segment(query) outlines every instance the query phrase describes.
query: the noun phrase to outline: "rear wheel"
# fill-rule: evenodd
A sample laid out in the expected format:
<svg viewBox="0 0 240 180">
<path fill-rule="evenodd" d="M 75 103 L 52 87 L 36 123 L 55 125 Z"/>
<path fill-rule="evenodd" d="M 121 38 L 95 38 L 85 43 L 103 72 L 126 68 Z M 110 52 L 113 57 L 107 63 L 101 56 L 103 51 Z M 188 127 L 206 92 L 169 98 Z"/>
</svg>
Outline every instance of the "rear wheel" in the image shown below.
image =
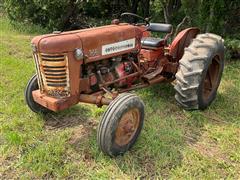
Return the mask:
<svg viewBox="0 0 240 180">
<path fill-rule="evenodd" d="M 176 93 L 175 97 L 178 103 L 186 109 L 204 109 L 208 107 L 212 102 L 215 99 L 220 82 L 224 66 L 224 49 L 223 40 L 220 36 L 213 34 L 206 33 L 198 35 L 193 41 L 188 48 L 186 48 L 183 56 L 179 62 L 180 64 L 178 72 L 176 74 L 176 83 L 175 87 Z"/>
<path fill-rule="evenodd" d="M 100 149 L 106 154 L 112 156 L 116 156 L 120 154 L 124 154 L 129 148 L 131 148 L 136 141 L 141 131 L 143 125 L 144 117 L 144 105 L 140 98 L 132 94 L 125 93 L 118 96 L 109 106 L 103 116 L 98 129 L 98 134 L 97 139 Z"/>
<path fill-rule="evenodd" d="M 37 74 L 33 75 L 31 79 L 29 81 L 26 87 L 24 95 L 25 95 L 25 100 L 28 106 L 33 112 L 38 113 L 46 113 L 53 112 L 48 109 L 35 102 L 33 98 L 32 93 L 33 91 L 39 89 L 38 83 L 37 80 L 37 75 L 35 75 Z"/>
</svg>

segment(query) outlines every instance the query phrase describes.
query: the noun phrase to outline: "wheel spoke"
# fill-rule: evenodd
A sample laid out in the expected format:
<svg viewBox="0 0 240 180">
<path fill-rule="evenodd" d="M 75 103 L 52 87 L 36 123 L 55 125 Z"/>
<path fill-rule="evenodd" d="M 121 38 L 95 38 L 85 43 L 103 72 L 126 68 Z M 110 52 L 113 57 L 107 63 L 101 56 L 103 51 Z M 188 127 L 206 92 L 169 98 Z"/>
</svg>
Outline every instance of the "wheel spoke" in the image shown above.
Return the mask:
<svg viewBox="0 0 240 180">
<path fill-rule="evenodd" d="M 217 56 L 215 59 L 216 64 L 217 63 L 220 64 L 220 60 Z"/>
<path fill-rule="evenodd" d="M 212 80 L 210 72 L 210 67 L 207 72 L 208 79 L 209 85 L 210 86 L 209 89 L 212 90 L 212 86 L 213 88 L 212 84 L 213 86 L 212 81 Z"/>
</svg>

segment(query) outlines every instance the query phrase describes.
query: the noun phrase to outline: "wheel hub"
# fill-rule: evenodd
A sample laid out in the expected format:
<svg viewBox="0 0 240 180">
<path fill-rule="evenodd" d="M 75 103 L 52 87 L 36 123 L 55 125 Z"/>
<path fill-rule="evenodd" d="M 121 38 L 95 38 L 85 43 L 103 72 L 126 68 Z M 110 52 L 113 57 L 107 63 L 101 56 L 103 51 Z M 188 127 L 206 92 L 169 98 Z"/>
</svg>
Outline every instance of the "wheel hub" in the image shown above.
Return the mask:
<svg viewBox="0 0 240 180">
<path fill-rule="evenodd" d="M 133 108 L 129 110 L 122 116 L 120 121 L 119 122 L 115 135 L 115 143 L 119 145 L 119 146 L 123 146 L 127 144 L 131 141 L 135 134 L 139 126 L 140 118 L 140 113 L 138 109 L 137 108 Z"/>
</svg>

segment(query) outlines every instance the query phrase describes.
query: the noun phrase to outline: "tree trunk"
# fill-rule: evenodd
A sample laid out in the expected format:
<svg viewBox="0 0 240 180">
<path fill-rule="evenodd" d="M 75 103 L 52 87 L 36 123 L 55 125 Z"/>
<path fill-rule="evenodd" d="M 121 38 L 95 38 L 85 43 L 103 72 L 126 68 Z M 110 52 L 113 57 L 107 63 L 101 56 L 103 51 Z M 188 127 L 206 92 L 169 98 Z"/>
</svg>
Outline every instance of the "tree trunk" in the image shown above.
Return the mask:
<svg viewBox="0 0 240 180">
<path fill-rule="evenodd" d="M 161 5 L 162 5 L 164 16 L 165 23 L 169 23 L 169 18 L 168 5 L 168 0 L 167 1 L 166 3 L 164 0 L 160 0 Z"/>
<path fill-rule="evenodd" d="M 67 12 L 63 18 L 61 28 L 61 30 L 65 30 L 71 26 L 71 24 L 70 19 L 74 17 L 73 16 L 75 15 L 76 6 L 75 2 L 77 1 L 75 0 L 69 0 L 69 4 L 66 11 Z"/>
<path fill-rule="evenodd" d="M 160 0 L 161 5 L 162 5 L 164 16 L 165 23 L 170 23 L 171 19 L 172 16 L 174 12 L 179 10 L 181 7 L 181 1 L 179 0 Z"/>
<path fill-rule="evenodd" d="M 213 3 L 210 7 L 210 13 L 208 21 L 206 28 L 206 32 L 210 32 L 212 28 L 212 23 L 214 16 L 214 8 L 215 2 L 213 2 Z"/>
<path fill-rule="evenodd" d="M 131 12 L 135 14 L 137 13 L 138 5 L 140 1 L 141 0 L 133 0 L 132 5 L 132 11 Z"/>
<path fill-rule="evenodd" d="M 143 0 L 140 2 L 142 2 L 143 16 L 145 17 L 149 17 L 150 4 L 150 0 Z"/>
<path fill-rule="evenodd" d="M 130 4 L 129 0 L 125 0 L 124 3 L 124 4 L 127 9 L 127 11 L 131 10 L 131 2 Z"/>
</svg>

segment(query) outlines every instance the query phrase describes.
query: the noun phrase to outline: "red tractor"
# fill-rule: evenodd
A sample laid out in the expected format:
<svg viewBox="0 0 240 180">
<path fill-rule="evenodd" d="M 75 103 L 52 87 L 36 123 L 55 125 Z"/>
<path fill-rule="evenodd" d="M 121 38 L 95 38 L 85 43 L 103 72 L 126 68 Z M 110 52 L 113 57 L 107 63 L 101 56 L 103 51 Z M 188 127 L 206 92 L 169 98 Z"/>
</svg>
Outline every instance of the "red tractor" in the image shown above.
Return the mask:
<svg viewBox="0 0 240 180">
<path fill-rule="evenodd" d="M 117 19 L 113 20 L 111 25 L 66 32 L 55 32 L 51 34 L 35 37 L 32 41 L 32 46 L 36 69 L 36 75 L 33 76 L 28 83 L 25 92 L 25 97 L 27 104 L 32 111 L 38 113 L 48 113 L 54 111 L 59 111 L 70 107 L 80 102 L 95 104 L 100 107 L 103 105 L 109 105 L 103 116 L 98 128 L 97 139 L 100 149 L 105 153 L 111 156 L 115 156 L 124 153 L 134 144 L 140 133 L 143 126 L 144 116 L 144 105 L 141 99 L 137 96 L 126 92 L 136 89 L 146 87 L 155 84 L 165 82 L 173 82 L 176 93 L 175 97 L 177 102 L 185 109 L 204 109 L 209 106 L 215 98 L 218 87 L 220 83 L 224 65 L 224 47 L 223 40 L 220 36 L 208 33 L 204 34 L 199 34 L 200 30 L 194 27 L 185 29 L 179 33 L 169 45 L 168 42 L 173 33 L 172 25 L 168 24 L 152 23 L 145 19 L 135 14 L 129 13 L 123 13 L 121 17 L 133 17 L 145 22 L 143 23 L 134 22 L 123 23 Z M 156 32 L 165 33 L 165 37 L 161 38 L 151 37 L 151 32 Z"/>
</svg>

